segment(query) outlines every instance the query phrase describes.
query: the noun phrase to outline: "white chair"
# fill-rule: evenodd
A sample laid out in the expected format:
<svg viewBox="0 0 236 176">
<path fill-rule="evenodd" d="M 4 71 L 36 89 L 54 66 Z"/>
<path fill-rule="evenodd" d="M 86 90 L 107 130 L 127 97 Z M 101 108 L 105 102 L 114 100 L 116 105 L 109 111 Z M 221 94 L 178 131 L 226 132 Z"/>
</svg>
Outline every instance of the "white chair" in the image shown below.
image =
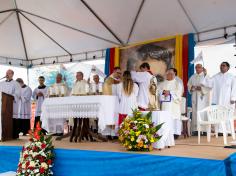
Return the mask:
<svg viewBox="0 0 236 176">
<path fill-rule="evenodd" d="M 189 115 L 188 112 L 186 114 L 186 98 L 184 97 L 182 97 L 181 104 L 181 118 L 183 130 L 182 133 L 183 131 L 184 138 L 189 137 L 190 135 L 190 123 L 191 121 L 190 116 L 187 115 Z"/>
<path fill-rule="evenodd" d="M 230 123 L 232 138 L 235 139 L 235 134 L 233 122 L 233 111 L 231 108 L 218 105 L 212 105 L 197 112 L 197 119 L 198 137 L 198 144 L 200 144 L 200 140 L 201 126 L 207 126 L 207 141 L 210 142 L 211 134 L 211 125 L 221 125 L 223 133 L 224 145 L 227 145 L 227 138 L 226 123 Z M 218 127 L 215 128 L 216 136 L 218 139 Z"/>
</svg>

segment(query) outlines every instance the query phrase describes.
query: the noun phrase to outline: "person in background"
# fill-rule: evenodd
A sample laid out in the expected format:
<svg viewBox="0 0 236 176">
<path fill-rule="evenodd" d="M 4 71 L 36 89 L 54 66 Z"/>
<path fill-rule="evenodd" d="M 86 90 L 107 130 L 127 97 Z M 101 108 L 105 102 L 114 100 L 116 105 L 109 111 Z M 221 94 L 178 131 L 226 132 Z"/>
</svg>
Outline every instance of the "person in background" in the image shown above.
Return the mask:
<svg viewBox="0 0 236 176">
<path fill-rule="evenodd" d="M 132 114 L 132 110 L 137 109 L 138 107 L 137 101 L 138 91 L 138 86 L 132 79 L 130 71 L 125 71 L 123 74 L 121 83 L 113 85 L 112 89 L 113 91 L 113 95 L 115 95 L 118 97 L 119 101 L 119 106 L 118 110 L 119 114 L 118 125 L 120 125 L 125 117 L 129 114 Z"/>
<path fill-rule="evenodd" d="M 161 106 L 161 110 L 170 112 L 174 120 L 174 130 L 175 138 L 178 138 L 179 135 L 181 135 L 181 119 L 180 121 L 181 113 L 181 104 L 182 86 L 180 82 L 175 79 L 175 74 L 173 70 L 174 69 L 168 69 L 166 73 L 166 80 L 160 84 L 159 93 L 160 100 Z"/>
<path fill-rule="evenodd" d="M 100 81 L 99 75 L 95 74 L 97 75 L 93 75 L 93 81 L 94 82 L 90 83 L 90 78 L 88 81 L 89 87 L 89 91 L 91 94 L 98 95 L 102 94 L 102 91 L 103 83 L 101 82 Z"/>
<path fill-rule="evenodd" d="M 121 79 L 121 75 L 122 75 L 120 67 L 115 67 L 113 72 L 110 76 L 106 78 L 103 86 L 103 94 L 106 95 L 112 95 L 112 86 L 113 84 L 117 84 L 120 83 Z"/>
<path fill-rule="evenodd" d="M 227 62 L 222 62 L 220 66 L 220 72 L 214 75 L 213 77 L 209 78 L 205 77 L 202 84 L 203 85 L 206 87 L 207 87 L 211 88 L 212 92 L 212 103 L 210 104 L 218 105 L 227 106 L 225 107 L 230 107 L 233 109 L 235 108 L 236 94 L 236 81 L 234 76 L 230 73 L 229 74 L 230 64 Z M 226 125 L 227 132 L 230 132 L 230 125 L 228 122 Z M 222 129 L 220 128 L 219 127 L 219 132 L 222 133 Z"/>
<path fill-rule="evenodd" d="M 56 83 L 55 83 L 51 86 L 48 89 L 47 96 L 50 98 L 57 97 L 61 97 L 68 96 L 69 94 L 68 88 L 64 82 L 63 83 L 63 78 L 62 74 L 58 73 L 56 76 Z M 47 132 L 52 133 L 54 133 L 54 135 L 61 136 L 63 135 L 64 131 L 64 125 L 66 121 L 66 119 L 48 119 L 48 123 L 50 131 Z"/>
<path fill-rule="evenodd" d="M 41 106 L 42 108 L 42 104 L 44 100 L 47 96 L 47 90 L 48 92 L 46 85 L 44 84 L 45 80 L 46 79 L 42 76 L 41 75 L 38 79 L 39 85 L 38 87 L 34 89 L 33 94 L 32 96 L 34 101 L 36 102 L 35 115 L 34 128 L 35 128 L 37 123 L 40 122 L 40 118 L 42 111 Z"/>
<path fill-rule="evenodd" d="M 182 87 L 182 92 L 183 90 L 182 94 L 183 96 L 184 92 L 184 87 L 183 82 L 181 78 L 177 76 L 178 74 L 177 69 L 175 68 L 170 68 L 170 70 L 173 70 L 175 74 L 175 79 L 180 83 Z"/>
<path fill-rule="evenodd" d="M 21 92 L 19 104 L 19 111 L 18 115 L 15 119 L 15 127 L 14 131 L 17 133 L 13 135 L 15 136 L 19 135 L 20 132 L 24 133 L 22 134 L 24 135 L 28 134 L 28 132 L 30 129 L 31 110 L 31 102 L 32 92 L 31 88 L 24 84 L 24 82 L 21 78 L 17 78 L 16 81 L 20 84 L 21 88 Z"/>
<path fill-rule="evenodd" d="M 197 111 L 201 110 L 210 105 L 210 89 L 206 87 L 203 86 L 202 83 L 204 79 L 208 79 L 210 78 L 206 75 L 205 75 L 203 67 L 201 64 L 196 64 L 195 68 L 196 72 L 195 74 L 191 76 L 188 82 L 187 87 L 188 85 L 188 90 L 192 97 L 191 96 L 192 100 L 192 131 L 193 135 L 197 135 Z"/>
</svg>

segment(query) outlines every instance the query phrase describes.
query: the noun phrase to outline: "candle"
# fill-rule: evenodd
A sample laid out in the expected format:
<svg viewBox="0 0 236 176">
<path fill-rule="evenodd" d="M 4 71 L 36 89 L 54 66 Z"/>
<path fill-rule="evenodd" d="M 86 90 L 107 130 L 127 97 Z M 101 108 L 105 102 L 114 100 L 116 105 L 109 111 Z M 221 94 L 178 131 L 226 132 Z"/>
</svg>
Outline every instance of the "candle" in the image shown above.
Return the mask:
<svg viewBox="0 0 236 176">
<path fill-rule="evenodd" d="M 53 87 L 49 87 L 49 97 L 51 95 L 55 95 L 55 93 Z"/>
<path fill-rule="evenodd" d="M 103 87 L 102 83 L 99 83 L 99 93 L 102 93 Z"/>
<path fill-rule="evenodd" d="M 85 93 L 89 93 L 89 88 L 88 84 L 86 84 L 85 89 Z"/>
<path fill-rule="evenodd" d="M 54 90 L 56 95 L 58 96 L 59 94 L 59 90 L 58 86 L 55 86 Z"/>
<path fill-rule="evenodd" d="M 96 93 L 96 84 L 92 84 L 92 93 Z"/>
<path fill-rule="evenodd" d="M 64 96 L 65 95 L 65 91 L 63 86 L 59 87 L 61 88 L 61 95 Z"/>
</svg>

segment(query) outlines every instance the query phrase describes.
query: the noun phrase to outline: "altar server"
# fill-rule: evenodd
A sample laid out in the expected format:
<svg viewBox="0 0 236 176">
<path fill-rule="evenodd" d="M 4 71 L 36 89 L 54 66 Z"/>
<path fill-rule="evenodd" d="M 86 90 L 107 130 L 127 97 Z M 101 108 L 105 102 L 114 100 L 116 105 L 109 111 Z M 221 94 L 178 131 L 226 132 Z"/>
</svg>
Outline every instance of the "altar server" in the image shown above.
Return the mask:
<svg viewBox="0 0 236 176">
<path fill-rule="evenodd" d="M 138 83 L 139 89 L 137 101 L 139 109 L 142 110 L 153 109 L 157 109 L 158 107 L 158 102 L 156 98 L 157 85 L 156 82 L 157 82 L 155 77 L 150 70 L 150 66 L 148 63 L 144 63 L 140 65 L 140 68 L 141 72 L 131 71 L 131 75 L 133 80 Z M 149 91 L 152 90 L 149 88 L 154 87 L 154 89 L 153 91 Z M 155 85 L 152 86 L 152 81 Z"/>
<path fill-rule="evenodd" d="M 129 114 L 132 114 L 132 110 L 138 108 L 137 99 L 138 94 L 138 90 L 139 90 L 137 85 L 132 79 L 130 71 L 126 71 L 123 73 L 122 82 L 119 84 L 113 85 L 112 90 L 113 90 L 113 94 L 117 96 L 119 100 L 119 109 L 118 107 L 119 117 L 118 124 L 120 125 L 125 117 Z"/>
<path fill-rule="evenodd" d="M 6 73 L 6 80 L 1 82 L 0 85 L 0 91 L 11 95 L 14 96 L 13 107 L 13 125 L 14 125 L 15 124 L 15 120 L 18 116 L 18 112 L 19 108 L 18 104 L 20 99 L 21 93 L 21 88 L 19 83 L 14 80 L 13 81 L 14 71 L 9 69 Z M 14 133 L 15 135 L 12 137 L 17 138 L 20 137 Z M 13 126 L 13 129 L 14 131 L 14 127 L 16 126 Z"/>
<path fill-rule="evenodd" d="M 21 92 L 19 104 L 18 103 L 19 107 L 18 116 L 15 117 L 15 122 L 16 122 L 14 131 L 17 133 L 13 136 L 20 134 L 18 133 L 22 132 L 24 136 L 25 135 L 29 133 L 28 132 L 30 129 L 31 110 L 31 100 L 32 92 L 31 88 L 24 84 L 24 82 L 21 78 L 17 78 L 16 81 L 20 84 L 21 88 Z"/>
<path fill-rule="evenodd" d="M 192 131 L 196 133 L 197 131 L 197 111 L 201 110 L 210 105 L 210 89 L 202 85 L 203 80 L 205 79 L 209 79 L 209 76 L 204 73 L 203 67 L 201 64 L 197 64 L 195 67 L 196 73 L 190 77 L 190 78 L 187 85 L 188 86 L 188 90 L 189 92 L 192 96 Z"/>
<path fill-rule="evenodd" d="M 181 135 L 181 119 L 180 121 L 181 113 L 181 105 L 182 86 L 175 78 L 175 74 L 173 70 L 171 69 L 167 71 L 166 76 L 166 80 L 162 83 L 160 84 L 159 93 L 160 100 L 161 104 L 161 110 L 170 112 L 174 120 L 174 134 L 177 135 Z"/>
<path fill-rule="evenodd" d="M 41 107 L 43 102 L 47 95 L 47 88 L 45 84 L 44 85 L 45 79 L 43 76 L 38 77 L 39 85 L 38 87 L 34 89 L 33 94 L 32 96 L 35 102 L 36 102 L 35 117 L 34 127 L 36 127 L 37 122 L 41 121 L 40 120 L 40 117 L 42 112 Z"/>
</svg>

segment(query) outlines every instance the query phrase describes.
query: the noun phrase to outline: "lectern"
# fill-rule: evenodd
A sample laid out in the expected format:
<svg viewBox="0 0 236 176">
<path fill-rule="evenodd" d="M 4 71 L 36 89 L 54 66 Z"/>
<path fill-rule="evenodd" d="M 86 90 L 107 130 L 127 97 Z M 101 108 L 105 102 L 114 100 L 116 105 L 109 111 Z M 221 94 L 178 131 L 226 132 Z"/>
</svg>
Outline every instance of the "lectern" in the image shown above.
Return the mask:
<svg viewBox="0 0 236 176">
<path fill-rule="evenodd" d="M 4 141 L 13 139 L 13 117 L 12 119 L 13 113 L 13 103 L 14 97 L 11 95 L 7 94 L 3 92 L 0 92 L 0 127 L 0 141 Z"/>
</svg>

